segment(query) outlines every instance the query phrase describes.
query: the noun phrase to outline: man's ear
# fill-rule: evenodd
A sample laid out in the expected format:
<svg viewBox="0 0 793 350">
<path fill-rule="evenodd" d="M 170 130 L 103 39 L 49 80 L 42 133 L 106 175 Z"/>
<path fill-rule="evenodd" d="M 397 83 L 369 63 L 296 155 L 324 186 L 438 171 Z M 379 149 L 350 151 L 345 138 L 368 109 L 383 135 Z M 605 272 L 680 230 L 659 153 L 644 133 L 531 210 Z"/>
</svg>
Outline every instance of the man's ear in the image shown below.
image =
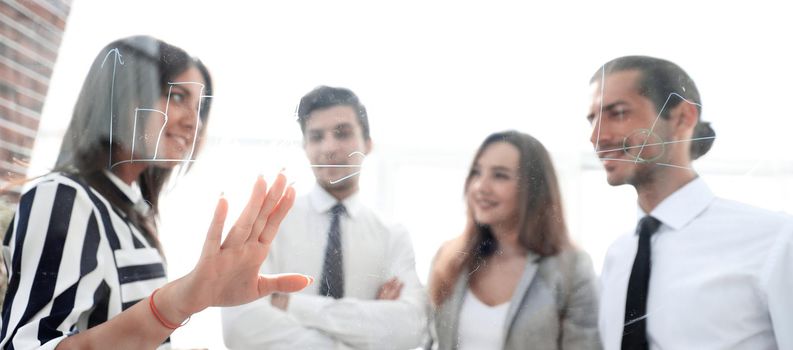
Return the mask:
<svg viewBox="0 0 793 350">
<path fill-rule="evenodd" d="M 364 150 L 364 154 L 369 155 L 373 148 L 373 144 L 371 140 L 372 139 L 367 139 L 366 141 L 365 139 Z"/>
<path fill-rule="evenodd" d="M 678 132 L 678 135 L 682 134 L 685 135 L 693 135 L 693 132 L 699 120 L 699 113 L 696 105 L 686 101 L 684 101 L 670 111 L 670 114 L 672 119 L 672 124 Z"/>
<path fill-rule="evenodd" d="M 697 124 L 699 120 L 699 113 L 696 105 L 685 101 L 679 106 L 681 111 L 679 112 L 681 116 L 679 123 L 687 127 L 694 128 Z"/>
</svg>

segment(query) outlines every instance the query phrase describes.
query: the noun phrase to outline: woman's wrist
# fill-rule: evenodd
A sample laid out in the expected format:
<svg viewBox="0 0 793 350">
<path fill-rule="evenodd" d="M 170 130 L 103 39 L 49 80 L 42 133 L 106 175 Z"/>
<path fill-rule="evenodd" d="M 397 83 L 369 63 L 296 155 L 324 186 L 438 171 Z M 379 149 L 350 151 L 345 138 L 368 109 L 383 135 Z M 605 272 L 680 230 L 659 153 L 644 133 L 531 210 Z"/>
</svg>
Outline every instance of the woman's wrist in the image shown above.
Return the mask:
<svg viewBox="0 0 793 350">
<path fill-rule="evenodd" d="M 161 316 L 167 322 L 171 324 L 181 324 L 192 315 L 205 309 L 206 307 L 195 303 L 193 298 L 188 294 L 190 290 L 185 284 L 184 278 L 181 278 L 165 285 L 158 290 L 151 301 Z"/>
<path fill-rule="evenodd" d="M 155 317 L 163 327 L 173 330 L 175 330 L 183 326 L 189 322 L 191 315 L 183 322 L 178 324 L 169 322 L 157 308 L 155 300 L 155 296 L 160 289 L 158 288 L 153 291 L 149 298 L 148 302 L 150 310 Z"/>
</svg>

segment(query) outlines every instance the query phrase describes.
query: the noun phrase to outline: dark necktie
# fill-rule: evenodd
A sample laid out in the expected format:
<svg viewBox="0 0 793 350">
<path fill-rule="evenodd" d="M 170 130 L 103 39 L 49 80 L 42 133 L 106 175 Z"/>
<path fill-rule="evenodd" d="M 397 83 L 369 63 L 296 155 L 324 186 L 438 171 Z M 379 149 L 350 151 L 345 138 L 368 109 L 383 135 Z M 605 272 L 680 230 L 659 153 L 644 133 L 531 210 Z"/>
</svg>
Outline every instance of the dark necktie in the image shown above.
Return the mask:
<svg viewBox="0 0 793 350">
<path fill-rule="evenodd" d="M 320 294 L 324 296 L 329 296 L 338 299 L 344 297 L 343 257 L 341 244 L 340 217 L 346 210 L 340 202 L 330 209 L 331 216 L 332 214 L 325 255 L 323 270 L 320 287 Z"/>
<path fill-rule="evenodd" d="M 640 220 L 637 229 L 637 234 L 639 238 L 637 251 L 629 281 L 625 309 L 624 326 L 621 350 L 645 350 L 649 348 L 646 331 L 646 311 L 648 290 L 651 267 L 651 235 L 657 231 L 662 222 L 651 216 L 646 216 Z"/>
</svg>

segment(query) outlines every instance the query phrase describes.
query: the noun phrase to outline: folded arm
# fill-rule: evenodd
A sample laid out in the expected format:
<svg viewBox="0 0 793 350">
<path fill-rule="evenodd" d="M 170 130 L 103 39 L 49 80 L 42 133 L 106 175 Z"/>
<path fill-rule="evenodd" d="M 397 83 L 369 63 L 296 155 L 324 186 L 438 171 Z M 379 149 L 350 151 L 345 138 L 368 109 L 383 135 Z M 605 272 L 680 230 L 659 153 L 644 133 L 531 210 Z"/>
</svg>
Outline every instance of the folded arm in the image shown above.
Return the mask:
<svg viewBox="0 0 793 350">
<path fill-rule="evenodd" d="M 414 348 L 419 346 L 426 330 L 427 318 L 427 299 L 425 291 L 416 274 L 413 250 L 409 237 L 406 232 L 396 232 L 389 247 L 390 255 L 386 258 L 390 260 L 389 271 L 402 283 L 398 298 L 394 300 L 364 300 L 352 298 L 335 299 L 319 296 L 300 294 L 290 296 L 288 312 L 305 326 L 317 329 L 354 348 L 379 349 L 397 349 Z"/>
</svg>

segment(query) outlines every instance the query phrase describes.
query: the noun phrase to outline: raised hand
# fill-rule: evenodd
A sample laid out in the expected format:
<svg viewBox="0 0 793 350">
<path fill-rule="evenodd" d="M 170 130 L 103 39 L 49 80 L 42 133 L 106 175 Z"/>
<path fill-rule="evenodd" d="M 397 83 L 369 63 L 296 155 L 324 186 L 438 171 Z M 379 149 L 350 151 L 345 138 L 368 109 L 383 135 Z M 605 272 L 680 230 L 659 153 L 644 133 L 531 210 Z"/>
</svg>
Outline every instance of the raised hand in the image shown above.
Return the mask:
<svg viewBox="0 0 793 350">
<path fill-rule="evenodd" d="M 220 199 L 207 235 L 200 259 L 193 271 L 175 283 L 178 291 L 175 295 L 181 295 L 185 300 L 172 300 L 175 306 L 187 315 L 200 311 L 209 306 L 232 306 L 247 303 L 275 292 L 293 292 L 301 290 L 313 281 L 310 277 L 299 274 L 287 274 L 264 276 L 259 274 L 260 266 L 268 254 L 270 246 L 281 222 L 294 202 L 295 192 L 291 186 L 286 186 L 286 177 L 280 173 L 269 190 L 261 176 L 257 178 L 249 201 L 222 243 L 221 239 L 224 222 L 227 214 L 228 204 L 224 197 Z"/>
<path fill-rule="evenodd" d="M 58 345 L 57 349 L 75 349 L 98 348 L 130 349 L 155 348 L 167 338 L 175 328 L 170 325 L 180 325 L 193 314 L 211 306 L 231 306 L 247 303 L 274 292 L 286 293 L 301 290 L 313 281 L 310 277 L 298 274 L 288 274 L 268 276 L 259 275 L 259 268 L 268 254 L 271 243 L 281 222 L 294 202 L 295 190 L 286 185 L 286 178 L 280 173 L 269 191 L 263 179 L 258 177 L 249 201 L 237 220 L 228 233 L 226 239 L 221 242 L 223 227 L 229 205 L 224 198 L 220 199 L 208 231 L 200 259 L 194 269 L 189 274 L 158 289 L 149 297 L 104 323 L 66 338 Z"/>
</svg>

